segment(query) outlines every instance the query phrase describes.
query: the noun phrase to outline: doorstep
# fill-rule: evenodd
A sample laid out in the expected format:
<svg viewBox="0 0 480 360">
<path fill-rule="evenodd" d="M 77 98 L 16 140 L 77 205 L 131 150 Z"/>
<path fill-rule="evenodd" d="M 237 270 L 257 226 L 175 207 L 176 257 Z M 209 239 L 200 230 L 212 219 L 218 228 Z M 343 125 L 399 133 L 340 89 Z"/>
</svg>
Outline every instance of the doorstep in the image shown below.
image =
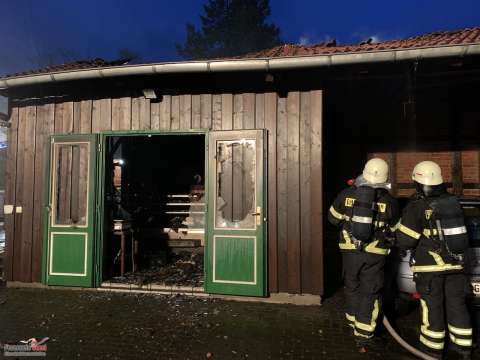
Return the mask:
<svg viewBox="0 0 480 360">
<path fill-rule="evenodd" d="M 146 284 L 142 285 L 134 284 L 126 284 L 111 282 L 102 282 L 100 289 L 108 289 L 129 290 L 131 291 L 136 290 L 166 293 L 173 294 L 201 294 L 205 292 L 203 287 L 183 286 L 168 285 L 160 284 Z"/>
<path fill-rule="evenodd" d="M 92 291 L 147 294 L 176 295 L 176 294 L 200 297 L 230 301 L 249 302 L 258 302 L 280 304 L 287 304 L 307 306 L 317 306 L 321 305 L 322 298 L 318 295 L 304 294 L 272 293 L 267 297 L 236 296 L 232 295 L 210 294 L 205 292 L 203 288 L 195 287 L 166 286 L 161 290 L 161 285 L 150 284 L 150 289 L 147 289 L 147 285 L 142 286 L 125 284 L 115 284 L 117 287 L 109 286 L 105 286 L 109 283 L 104 283 L 100 288 L 89 288 L 45 285 L 40 283 L 27 283 L 12 281 L 7 281 L 7 287 L 12 288 L 36 288 L 56 290 L 69 290 Z"/>
</svg>

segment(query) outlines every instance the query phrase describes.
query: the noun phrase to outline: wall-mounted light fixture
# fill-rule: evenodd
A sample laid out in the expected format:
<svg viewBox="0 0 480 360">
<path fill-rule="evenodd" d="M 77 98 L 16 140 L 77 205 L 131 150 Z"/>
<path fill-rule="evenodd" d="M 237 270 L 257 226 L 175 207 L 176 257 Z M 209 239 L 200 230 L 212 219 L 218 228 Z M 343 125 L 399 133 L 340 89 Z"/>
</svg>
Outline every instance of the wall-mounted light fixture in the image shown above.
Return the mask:
<svg viewBox="0 0 480 360">
<path fill-rule="evenodd" d="M 156 96 L 155 90 L 151 89 L 143 89 L 142 91 L 145 98 L 148 99 L 157 99 L 157 94 Z"/>
</svg>

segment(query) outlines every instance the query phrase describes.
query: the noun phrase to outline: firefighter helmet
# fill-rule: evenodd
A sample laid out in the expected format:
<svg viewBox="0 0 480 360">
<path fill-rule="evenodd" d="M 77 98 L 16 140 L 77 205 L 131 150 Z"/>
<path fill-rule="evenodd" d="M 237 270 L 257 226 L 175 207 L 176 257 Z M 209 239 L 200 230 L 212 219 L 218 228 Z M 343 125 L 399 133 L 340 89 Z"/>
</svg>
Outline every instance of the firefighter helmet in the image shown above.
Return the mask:
<svg viewBox="0 0 480 360">
<path fill-rule="evenodd" d="M 437 163 L 430 161 L 424 161 L 419 163 L 414 167 L 412 175 L 412 180 L 423 185 L 432 186 L 443 184 L 443 179 L 441 169 Z"/>
<path fill-rule="evenodd" d="M 382 159 L 378 158 L 371 158 L 365 165 L 363 172 L 363 176 L 366 181 L 372 184 L 377 184 L 386 183 L 388 179 L 389 169 L 387 162 Z"/>
</svg>

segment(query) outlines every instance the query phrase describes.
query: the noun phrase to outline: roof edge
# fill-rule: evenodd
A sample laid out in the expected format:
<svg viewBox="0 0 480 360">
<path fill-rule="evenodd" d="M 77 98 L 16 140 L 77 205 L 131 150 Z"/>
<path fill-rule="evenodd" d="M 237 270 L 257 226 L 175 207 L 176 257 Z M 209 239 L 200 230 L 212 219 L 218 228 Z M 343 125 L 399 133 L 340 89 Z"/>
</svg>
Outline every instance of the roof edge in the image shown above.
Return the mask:
<svg viewBox="0 0 480 360">
<path fill-rule="evenodd" d="M 173 62 L 133 65 L 116 66 L 37 74 L 0 79 L 0 90 L 23 86 L 27 86 L 48 83 L 112 77 L 165 74 L 224 72 L 259 71 L 283 70 L 369 63 L 393 62 L 434 58 L 455 57 L 461 57 L 475 55 L 480 55 L 480 43 L 390 50 L 311 55 L 271 58 L 262 58 L 194 61 Z"/>
</svg>

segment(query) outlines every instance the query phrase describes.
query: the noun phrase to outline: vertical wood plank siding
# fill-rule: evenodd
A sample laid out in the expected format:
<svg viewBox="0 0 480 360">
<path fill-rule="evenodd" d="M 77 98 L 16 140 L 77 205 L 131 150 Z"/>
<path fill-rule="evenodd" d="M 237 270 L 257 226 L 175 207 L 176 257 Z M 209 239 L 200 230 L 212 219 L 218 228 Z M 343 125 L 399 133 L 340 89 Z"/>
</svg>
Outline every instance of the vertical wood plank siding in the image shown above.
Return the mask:
<svg viewBox="0 0 480 360">
<path fill-rule="evenodd" d="M 7 159 L 5 177 L 5 204 L 16 204 L 16 177 L 17 151 L 18 130 L 19 108 L 17 107 L 12 109 L 10 119 L 11 125 L 8 131 L 8 138 Z M 13 268 L 14 246 L 14 240 L 13 242 L 15 231 L 15 216 L 12 214 L 6 214 L 5 219 L 5 229 L 7 236 L 6 246 L 5 271 L 7 281 L 13 281 Z"/>
<path fill-rule="evenodd" d="M 266 148 L 268 158 L 267 167 L 268 189 L 268 280 L 270 292 L 323 294 L 322 173 L 322 91 L 291 92 L 281 96 L 274 92 L 263 93 L 209 94 L 164 94 L 156 102 L 140 97 L 98 98 L 35 104 L 26 106 L 20 104 L 12 109 L 6 180 L 6 203 L 23 207 L 24 212 L 6 217 L 7 243 L 7 280 L 40 282 L 43 233 L 43 215 L 49 144 L 49 136 L 54 133 L 96 133 L 107 130 L 126 130 L 149 129 L 157 130 L 188 129 L 230 130 L 235 129 L 266 129 L 268 134 Z"/>
<path fill-rule="evenodd" d="M 18 109 L 18 133 L 16 175 L 15 197 L 16 201 L 16 208 L 23 205 L 24 201 L 23 182 L 25 176 L 24 173 L 25 151 L 26 108 L 24 105 Z M 20 281 L 25 278 L 24 273 L 31 269 L 22 269 L 23 258 L 28 255 L 22 253 L 22 244 L 24 240 L 23 235 L 23 231 L 28 232 L 28 229 L 23 229 L 22 223 L 22 219 L 25 214 L 15 211 L 14 216 L 16 225 L 14 234 L 15 240 L 13 246 L 14 259 L 13 260 L 13 279 Z"/>
<path fill-rule="evenodd" d="M 34 194 L 33 223 L 32 256 L 32 281 L 37 282 L 41 281 L 41 261 L 43 225 L 43 220 L 42 215 L 44 212 L 44 206 L 46 194 L 45 187 L 48 182 L 49 169 L 44 165 L 48 163 L 49 147 L 49 137 L 54 131 L 54 104 L 45 104 L 37 107 L 36 131 L 35 167 L 34 171 L 35 175 Z M 82 120 L 82 115 L 80 112 L 78 119 Z M 81 127 L 78 131 L 80 133 Z"/>
</svg>

